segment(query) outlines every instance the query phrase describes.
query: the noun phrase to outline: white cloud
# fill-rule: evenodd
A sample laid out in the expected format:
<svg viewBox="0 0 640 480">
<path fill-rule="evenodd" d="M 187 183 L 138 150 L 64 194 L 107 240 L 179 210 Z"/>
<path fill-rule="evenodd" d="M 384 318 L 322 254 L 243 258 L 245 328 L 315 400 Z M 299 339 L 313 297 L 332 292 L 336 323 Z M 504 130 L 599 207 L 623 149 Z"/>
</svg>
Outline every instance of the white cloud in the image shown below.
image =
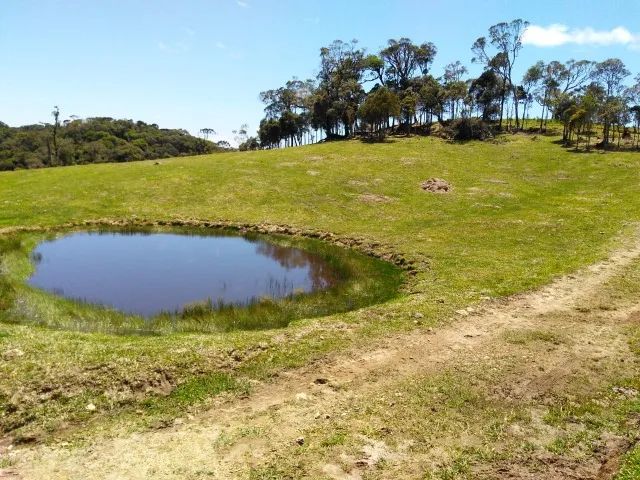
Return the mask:
<svg viewBox="0 0 640 480">
<path fill-rule="evenodd" d="M 527 28 L 523 35 L 522 40 L 523 44 L 532 45 L 540 47 L 552 47 L 570 44 L 593 46 L 600 46 L 621 45 L 636 49 L 640 47 L 640 34 L 634 34 L 624 27 L 619 26 L 609 30 L 596 30 L 591 27 L 579 28 L 571 28 L 562 24 L 553 24 L 546 27 L 537 25 L 532 25 Z"/>
<path fill-rule="evenodd" d="M 219 41 L 214 45 L 219 49 L 225 49 L 228 47 L 223 42 Z"/>
<path fill-rule="evenodd" d="M 238 6 L 242 7 L 243 8 L 248 8 L 249 6 L 250 5 L 246 2 L 241 0 L 237 0 L 236 2 Z"/>
</svg>

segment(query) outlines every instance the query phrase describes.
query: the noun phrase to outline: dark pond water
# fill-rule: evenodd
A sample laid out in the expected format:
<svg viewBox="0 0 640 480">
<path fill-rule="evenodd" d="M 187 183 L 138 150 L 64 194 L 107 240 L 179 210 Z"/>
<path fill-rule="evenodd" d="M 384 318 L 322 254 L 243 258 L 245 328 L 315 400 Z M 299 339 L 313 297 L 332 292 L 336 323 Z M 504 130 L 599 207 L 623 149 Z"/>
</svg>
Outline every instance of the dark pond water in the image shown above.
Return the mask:
<svg viewBox="0 0 640 480">
<path fill-rule="evenodd" d="M 309 252 L 268 242 L 262 236 L 256 239 L 227 235 L 190 235 L 170 233 L 111 233 L 83 232 L 69 235 L 41 243 L 34 251 L 35 271 L 29 280 L 29 284 L 64 297 L 112 307 L 124 312 L 149 317 L 162 312 L 178 312 L 187 304 L 208 299 L 236 304 L 245 304 L 260 297 L 282 298 L 296 292 L 310 292 L 327 288 L 335 282 L 334 272 L 321 258 Z"/>
</svg>

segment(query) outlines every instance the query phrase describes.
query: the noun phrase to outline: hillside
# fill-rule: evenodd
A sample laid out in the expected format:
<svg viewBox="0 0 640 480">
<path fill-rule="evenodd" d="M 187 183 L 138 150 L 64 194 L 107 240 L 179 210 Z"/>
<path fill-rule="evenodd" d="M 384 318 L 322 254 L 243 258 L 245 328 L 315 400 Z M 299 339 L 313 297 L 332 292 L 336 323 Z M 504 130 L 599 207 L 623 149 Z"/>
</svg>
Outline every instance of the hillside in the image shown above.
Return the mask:
<svg viewBox="0 0 640 480">
<path fill-rule="evenodd" d="M 640 397 L 640 328 L 637 321 L 640 251 L 637 226 L 640 219 L 640 172 L 636 153 L 575 153 L 558 147 L 560 137 L 516 134 L 484 142 L 453 143 L 430 137 L 393 138 L 383 143 L 335 142 L 281 150 L 240 152 L 118 164 L 98 164 L 0 173 L 0 287 L 15 293 L 15 301 L 0 303 L 0 427 L 0 468 L 24 478 L 74 478 L 78 475 L 171 478 L 504 478 L 505 471 L 513 478 L 566 478 L 568 472 L 581 472 L 583 478 L 611 478 L 621 465 L 628 471 L 618 478 L 633 479 L 640 454 L 623 455 L 633 448 Z M 18 257 L 49 227 L 83 222 L 194 225 L 217 223 L 297 234 L 312 234 L 392 260 L 405 267 L 406 281 L 397 299 L 346 313 L 296 321 L 283 329 L 149 336 L 109 335 L 38 327 L 38 315 L 75 315 L 44 299 L 34 304 L 20 286 L 27 272 Z M 421 182 L 435 176 L 451 183 L 451 192 L 437 195 L 421 189 Z"/>
<path fill-rule="evenodd" d="M 106 117 L 96 117 L 85 119 L 72 119 L 56 125 L 40 124 L 17 127 L 10 127 L 0 121 L 0 171 L 8 170 L 94 163 L 121 162 L 218 152 L 225 149 L 210 141 L 192 136 L 186 130 L 170 129 L 163 129 L 154 124 L 147 124 L 141 121 L 119 120 Z"/>
</svg>

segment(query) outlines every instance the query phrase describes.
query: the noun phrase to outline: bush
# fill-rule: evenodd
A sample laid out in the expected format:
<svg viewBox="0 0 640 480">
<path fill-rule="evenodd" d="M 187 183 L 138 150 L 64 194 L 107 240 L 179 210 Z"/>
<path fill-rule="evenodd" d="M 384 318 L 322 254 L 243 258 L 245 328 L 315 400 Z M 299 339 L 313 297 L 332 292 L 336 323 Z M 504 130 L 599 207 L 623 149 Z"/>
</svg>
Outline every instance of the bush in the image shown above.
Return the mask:
<svg viewBox="0 0 640 480">
<path fill-rule="evenodd" d="M 480 119 L 476 118 L 461 118 L 453 121 L 450 126 L 452 133 L 452 138 L 459 141 L 474 140 L 485 140 L 489 138 L 493 138 L 492 128 L 487 123 Z"/>
</svg>

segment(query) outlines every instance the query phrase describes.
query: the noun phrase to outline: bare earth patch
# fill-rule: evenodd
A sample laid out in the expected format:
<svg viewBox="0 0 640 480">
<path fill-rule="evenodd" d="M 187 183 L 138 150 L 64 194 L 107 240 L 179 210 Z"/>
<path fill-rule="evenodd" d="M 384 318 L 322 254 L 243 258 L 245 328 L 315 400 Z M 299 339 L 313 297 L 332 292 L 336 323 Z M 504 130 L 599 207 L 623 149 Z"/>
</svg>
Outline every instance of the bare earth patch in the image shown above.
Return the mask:
<svg viewBox="0 0 640 480">
<path fill-rule="evenodd" d="M 392 198 L 385 195 L 380 194 L 364 193 L 359 196 L 359 198 L 362 202 L 369 203 L 387 203 L 393 201 Z"/>
<path fill-rule="evenodd" d="M 452 189 L 450 183 L 445 180 L 438 178 L 431 178 L 421 183 L 421 188 L 426 191 L 433 193 L 449 193 Z"/>
</svg>

